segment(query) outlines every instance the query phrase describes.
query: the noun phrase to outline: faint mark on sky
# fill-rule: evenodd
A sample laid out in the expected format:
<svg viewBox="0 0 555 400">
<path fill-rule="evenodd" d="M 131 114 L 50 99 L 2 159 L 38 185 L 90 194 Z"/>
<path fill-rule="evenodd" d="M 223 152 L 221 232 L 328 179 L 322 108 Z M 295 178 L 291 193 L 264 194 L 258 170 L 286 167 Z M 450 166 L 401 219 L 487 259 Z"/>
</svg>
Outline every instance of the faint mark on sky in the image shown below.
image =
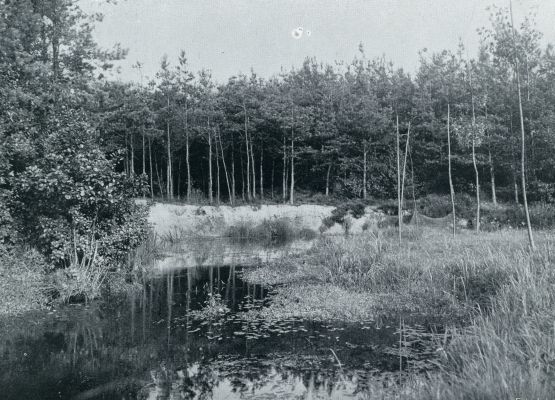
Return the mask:
<svg viewBox="0 0 555 400">
<path fill-rule="evenodd" d="M 303 27 L 298 27 L 294 29 L 293 29 L 291 33 L 291 36 L 295 39 L 301 39 L 303 35 L 304 32 L 307 37 L 310 37 L 312 33 L 311 32 L 310 30 L 306 30 L 306 33 Z"/>
</svg>

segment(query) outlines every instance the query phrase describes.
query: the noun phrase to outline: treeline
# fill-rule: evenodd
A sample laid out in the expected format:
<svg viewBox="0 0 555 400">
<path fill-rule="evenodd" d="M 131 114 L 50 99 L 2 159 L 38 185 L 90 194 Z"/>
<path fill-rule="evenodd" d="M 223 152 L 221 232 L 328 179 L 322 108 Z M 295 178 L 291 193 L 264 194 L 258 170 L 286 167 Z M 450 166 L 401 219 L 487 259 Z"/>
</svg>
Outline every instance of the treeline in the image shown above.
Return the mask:
<svg viewBox="0 0 555 400">
<path fill-rule="evenodd" d="M 401 153 L 408 149 L 406 169 L 407 193 L 414 191 L 416 196 L 433 192 L 448 192 L 448 121 L 451 136 L 452 174 L 455 192 L 474 193 L 480 184 L 489 198 L 520 201 L 520 122 L 517 75 L 520 80 L 526 142 L 527 173 L 531 200 L 552 200 L 554 176 L 552 125 L 553 121 L 555 57 L 552 45 L 540 48 L 541 34 L 535 30 L 531 20 L 525 20 L 513 37 L 508 10 L 498 9 L 491 15 L 491 27 L 479 29 L 481 47 L 475 58 L 470 58 L 461 44 L 456 52 L 445 51 L 432 54 L 422 50 L 417 73 L 412 76 L 382 59 L 368 60 L 361 45 L 359 55 L 350 63 L 323 64 L 307 58 L 301 67 L 266 80 L 254 74 L 233 76 L 224 84 L 215 84 L 207 69 L 193 74 L 183 51 L 176 66 L 163 59 L 155 80 L 143 85 L 114 82 L 105 82 L 98 104 L 105 117 L 99 127 L 106 150 L 125 149 L 125 160 L 120 166 L 129 174 L 147 174 L 150 185 L 150 195 L 194 201 L 200 196 L 212 202 L 273 198 L 294 201 L 295 191 L 350 197 L 392 197 L 396 195 L 396 133 L 399 128 Z"/>
</svg>

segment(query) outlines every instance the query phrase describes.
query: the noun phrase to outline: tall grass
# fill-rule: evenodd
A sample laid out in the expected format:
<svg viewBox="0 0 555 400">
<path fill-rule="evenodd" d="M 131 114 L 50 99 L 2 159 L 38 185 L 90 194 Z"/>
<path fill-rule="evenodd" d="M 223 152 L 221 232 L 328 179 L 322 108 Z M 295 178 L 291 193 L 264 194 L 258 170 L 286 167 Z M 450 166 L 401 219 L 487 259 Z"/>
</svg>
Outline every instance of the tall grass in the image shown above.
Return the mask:
<svg viewBox="0 0 555 400">
<path fill-rule="evenodd" d="M 492 299 L 492 307 L 490 312 L 478 315 L 469 328 L 456 334 L 446 350 L 447 358 L 442 366 L 442 370 L 429 385 L 426 395 L 430 398 L 468 399 L 472 398 L 495 399 L 513 399 L 517 398 L 540 399 L 549 399 L 555 397 L 555 263 L 550 248 L 552 237 L 543 242 L 542 249 L 532 255 L 522 248 L 512 251 L 509 258 L 505 259 L 504 267 L 510 270 L 509 279 Z"/>
<path fill-rule="evenodd" d="M 68 264 L 67 268 L 57 271 L 56 278 L 58 285 L 60 297 L 63 301 L 69 302 L 78 301 L 89 301 L 99 297 L 101 293 L 101 289 L 107 278 L 109 270 L 108 266 L 98 254 L 98 250 L 99 242 L 96 240 L 94 231 L 86 236 L 80 236 L 74 231 L 72 237 L 72 246 L 66 257 Z"/>
<path fill-rule="evenodd" d="M 445 399 L 552 399 L 555 394 L 555 258 L 552 251 L 555 235 L 550 233 L 538 233 L 539 251 L 530 254 L 524 232 L 511 230 L 477 235 L 471 233 L 459 235 L 454 239 L 436 230 L 423 230 L 419 238 L 408 231 L 404 246 L 399 247 L 389 232 L 350 239 L 326 240 L 313 250 L 311 262 L 320 266 L 319 278 L 350 289 L 355 292 L 370 292 L 383 297 L 385 310 L 432 314 L 456 317 L 452 319 L 443 318 L 444 323 L 450 325 L 450 340 L 438 346 L 439 362 L 437 371 L 429 376 L 411 375 L 401 382 L 392 378 L 384 383 L 383 377 L 370 382 L 368 398 Z"/>
</svg>

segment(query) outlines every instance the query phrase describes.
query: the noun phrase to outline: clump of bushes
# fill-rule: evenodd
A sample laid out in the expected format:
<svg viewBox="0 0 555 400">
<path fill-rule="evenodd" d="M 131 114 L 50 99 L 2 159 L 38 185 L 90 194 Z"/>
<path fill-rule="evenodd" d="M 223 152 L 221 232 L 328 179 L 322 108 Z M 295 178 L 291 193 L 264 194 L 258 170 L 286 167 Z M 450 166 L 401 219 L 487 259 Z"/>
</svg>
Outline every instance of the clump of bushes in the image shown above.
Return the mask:
<svg viewBox="0 0 555 400">
<path fill-rule="evenodd" d="M 41 154 L 2 181 L 10 190 L 3 190 L 0 202 L 0 221 L 9 217 L 10 226 L 9 237 L 0 229 L 0 242 L 9 241 L 12 247 L 23 246 L 37 250 L 44 259 L 50 272 L 64 270 L 59 274 L 63 279 L 53 280 L 61 285 L 60 292 L 67 290 L 69 297 L 92 298 L 98 296 L 108 271 L 123 269 L 128 266 L 127 257 L 146 237 L 148 231 L 147 208 L 136 203 L 133 199 L 142 195 L 146 188 L 146 177 L 128 176 L 122 172 L 117 172 L 116 165 L 120 158 L 119 152 L 108 157 L 98 146 L 96 132 L 77 113 L 60 114 L 60 128 L 46 136 L 37 150 Z"/>
<path fill-rule="evenodd" d="M 513 204 L 509 206 L 506 205 L 495 208 L 482 209 L 482 226 L 484 230 L 489 231 L 497 230 L 505 227 L 514 228 L 521 228 L 526 226 L 526 219 L 523 206 Z M 530 222 L 533 228 L 540 229 L 550 229 L 555 227 L 555 204 L 539 202 L 541 203 L 533 203 L 529 205 Z"/>
<path fill-rule="evenodd" d="M 329 221 L 323 220 L 324 226 L 332 222 L 334 223 L 343 224 L 347 215 L 351 215 L 355 218 L 361 218 L 365 213 L 365 209 L 366 205 L 364 201 L 360 200 L 350 200 L 352 201 L 347 201 L 337 206 L 333 211 Z"/>
<path fill-rule="evenodd" d="M 420 213 L 433 218 L 440 218 L 452 213 L 452 206 L 450 196 L 446 195 L 430 194 L 417 200 L 417 208 Z M 455 210 L 458 217 L 468 219 L 475 218 L 476 208 L 476 203 L 473 197 L 465 193 L 456 194 L 455 199 Z"/>
<path fill-rule="evenodd" d="M 127 176 L 123 173 L 116 172 L 116 159 L 110 159 L 94 144 L 94 133 L 81 126 L 82 130 L 54 134 L 45 141 L 48 151 L 11 180 L 12 194 L 10 203 L 15 225 L 23 241 L 38 249 L 54 268 L 71 268 L 86 258 L 94 259 L 96 263 L 114 267 L 120 265 L 130 251 L 143 241 L 147 234 L 146 208 L 135 203 L 133 198 L 142 195 L 146 184 L 143 179 Z"/>
</svg>

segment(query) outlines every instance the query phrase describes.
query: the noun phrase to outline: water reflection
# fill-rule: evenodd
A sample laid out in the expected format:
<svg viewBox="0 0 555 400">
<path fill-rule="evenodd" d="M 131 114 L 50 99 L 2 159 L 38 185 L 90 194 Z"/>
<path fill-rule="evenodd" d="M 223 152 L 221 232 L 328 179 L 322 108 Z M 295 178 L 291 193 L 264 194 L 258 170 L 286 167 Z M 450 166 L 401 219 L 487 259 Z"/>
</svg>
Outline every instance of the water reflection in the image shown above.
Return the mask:
<svg viewBox="0 0 555 400">
<path fill-rule="evenodd" d="M 201 266 L 234 265 L 250 266 L 281 257 L 289 253 L 297 253 L 309 249 L 313 242 L 306 240 L 298 240 L 273 246 L 269 246 L 263 243 L 255 243 L 246 241 L 240 242 L 230 240 L 226 238 L 195 238 L 193 237 L 175 246 L 167 253 L 163 259 L 157 261 L 155 269 L 165 274 L 168 270 L 182 269 Z"/>
<path fill-rule="evenodd" d="M 142 290 L 123 298 L 110 298 L 105 301 L 87 306 L 69 306 L 59 311 L 3 321 L 0 327 L 1 339 L 0 386 L 3 390 L 0 397 L 10 399 L 252 399 L 256 398 L 273 399 L 335 399 L 358 396 L 376 373 L 399 370 L 399 357 L 394 350 L 399 337 L 393 327 L 381 326 L 380 322 L 367 321 L 356 324 L 324 324 L 291 319 L 274 322 L 246 317 L 246 311 L 267 305 L 271 298 L 271 291 L 259 285 L 246 284 L 241 278 L 241 266 L 209 266 L 181 269 L 171 268 L 148 281 Z"/>
</svg>

